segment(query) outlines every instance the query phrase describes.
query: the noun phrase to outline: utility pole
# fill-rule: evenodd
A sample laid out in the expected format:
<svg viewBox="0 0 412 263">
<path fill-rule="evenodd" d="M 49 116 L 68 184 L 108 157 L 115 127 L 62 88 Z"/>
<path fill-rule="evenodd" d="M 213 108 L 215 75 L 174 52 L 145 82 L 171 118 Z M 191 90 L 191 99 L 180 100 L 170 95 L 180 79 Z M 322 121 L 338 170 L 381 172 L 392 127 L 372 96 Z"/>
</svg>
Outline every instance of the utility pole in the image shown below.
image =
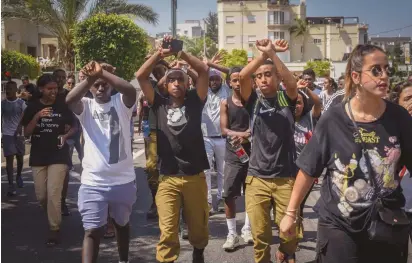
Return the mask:
<svg viewBox="0 0 412 263">
<path fill-rule="evenodd" d="M 175 37 L 176 37 L 176 16 L 177 4 L 177 0 L 171 0 L 171 10 L 172 14 L 171 12 L 172 24 L 172 36 Z"/>
<path fill-rule="evenodd" d="M 241 9 L 241 49 L 243 49 L 244 36 L 243 35 L 243 26 L 244 10 L 244 4 L 242 0 L 239 4 Z"/>
<path fill-rule="evenodd" d="M 204 51 L 204 55 L 205 59 L 207 57 L 206 54 L 206 39 L 207 25 L 205 19 L 203 19 L 204 30 L 202 31 L 204 31 L 203 34 L 203 39 L 204 43 L 203 44 Z"/>
</svg>

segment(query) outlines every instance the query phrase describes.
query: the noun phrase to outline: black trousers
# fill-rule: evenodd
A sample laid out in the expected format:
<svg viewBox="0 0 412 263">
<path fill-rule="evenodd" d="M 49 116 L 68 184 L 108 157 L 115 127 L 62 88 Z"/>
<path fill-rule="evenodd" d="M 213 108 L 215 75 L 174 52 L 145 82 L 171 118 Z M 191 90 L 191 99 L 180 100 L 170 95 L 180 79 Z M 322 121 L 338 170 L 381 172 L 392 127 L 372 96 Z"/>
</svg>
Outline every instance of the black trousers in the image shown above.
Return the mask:
<svg viewBox="0 0 412 263">
<path fill-rule="evenodd" d="M 370 241 L 367 235 L 366 231 L 360 233 L 352 234 L 345 231 L 322 219 L 319 219 L 318 224 L 318 232 L 316 252 L 316 258 L 315 262 L 320 263 L 399 263 L 404 261 L 405 255 L 405 250 L 404 246 L 389 245 L 389 244 Z"/>
</svg>

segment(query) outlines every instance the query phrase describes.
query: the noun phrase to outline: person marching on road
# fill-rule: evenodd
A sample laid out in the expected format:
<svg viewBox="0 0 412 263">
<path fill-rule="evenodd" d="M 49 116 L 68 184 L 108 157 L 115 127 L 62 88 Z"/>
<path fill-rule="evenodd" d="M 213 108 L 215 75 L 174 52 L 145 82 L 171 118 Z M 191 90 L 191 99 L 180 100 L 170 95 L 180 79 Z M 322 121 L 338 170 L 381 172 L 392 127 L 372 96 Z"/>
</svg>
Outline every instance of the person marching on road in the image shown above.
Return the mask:
<svg viewBox="0 0 412 263">
<path fill-rule="evenodd" d="M 220 115 L 220 119 L 222 135 L 227 137 L 226 146 L 225 159 L 223 197 L 225 200 L 225 205 L 226 219 L 229 233 L 226 241 L 223 246 L 223 249 L 229 251 L 233 250 L 240 245 L 236 229 L 236 197 L 241 196 L 241 190 L 244 185 L 248 167 L 248 160 L 244 161 L 240 160 L 236 153 L 235 148 L 241 145 L 248 156 L 250 155 L 251 144 L 249 140 L 250 134 L 250 117 L 246 108 L 242 106 L 240 91 L 239 74 L 242 69 L 241 67 L 234 67 L 229 71 L 230 86 L 233 91 L 232 96 L 221 102 Z M 245 219 L 245 224 L 242 230 L 242 237 L 246 243 L 253 243 L 248 214 L 246 212 Z"/>
<path fill-rule="evenodd" d="M 16 192 L 13 181 L 13 175 L 14 171 L 13 166 L 14 160 L 14 156 L 16 157 L 17 165 L 17 170 L 16 183 L 19 188 L 23 188 L 23 181 L 21 175 L 23 164 L 23 159 L 25 152 L 24 138 L 21 133 L 22 129 L 20 121 L 23 113 L 26 108 L 26 103 L 21 99 L 17 98 L 17 86 L 16 82 L 10 81 L 6 83 L 5 93 L 6 91 L 6 98 L 1 101 L 2 134 L 3 148 L 3 153 L 6 160 L 6 168 L 9 186 L 7 194 L 9 196 L 15 195 Z"/>
<path fill-rule="evenodd" d="M 276 224 L 278 225 L 283 217 L 288 216 L 290 212 L 286 208 L 288 204 L 294 183 L 297 170 L 295 163 L 296 155 L 294 140 L 294 108 L 298 94 L 296 80 L 276 54 L 278 52 L 285 52 L 289 47 L 286 40 L 277 40 L 273 43 L 267 39 L 256 41 L 256 46 L 263 54 L 247 65 L 240 73 L 240 89 L 242 98 L 252 119 L 251 127 L 252 141 L 252 148 L 249 165 L 248 174 L 246 178 L 246 205 L 251 224 L 254 245 L 255 263 L 266 263 L 270 261 L 270 246 L 272 238 L 272 234 L 270 213 L 272 205 L 274 206 Z M 300 223 L 297 227 L 300 235 L 291 239 L 284 235 L 280 235 L 281 243 L 276 254 L 277 262 L 295 263 L 295 253 L 299 239 L 302 237 Z M 252 74 L 256 74 L 255 80 L 258 87 L 254 93 L 252 89 Z M 278 89 L 282 79 L 285 91 Z"/>
<path fill-rule="evenodd" d="M 133 205 L 136 200 L 136 189 L 130 135 L 130 121 L 136 100 L 136 90 L 130 83 L 112 74 L 113 68 L 107 64 L 103 66 L 93 60 L 81 70 L 88 77 L 75 87 L 66 97 L 66 101 L 70 108 L 76 115 L 82 125 L 85 142 L 85 153 L 82 164 L 81 186 L 78 195 L 78 205 L 85 231 L 82 253 L 82 263 L 97 262 L 100 241 L 104 234 L 104 227 L 107 222 L 108 216 L 112 219 L 115 229 L 120 262 L 128 262 L 129 242 L 129 221 Z M 84 98 L 89 88 L 95 99 Z M 119 92 L 111 97 L 112 89 L 116 89 Z"/>
<path fill-rule="evenodd" d="M 37 82 L 41 95 L 39 99 L 30 102 L 24 112 L 22 123 L 24 127 L 24 136 L 31 136 L 31 146 L 29 164 L 32 168 L 34 184 L 36 196 L 41 205 L 47 212 L 50 232 L 47 242 L 47 246 L 53 246 L 59 243 L 59 231 L 62 218 L 61 211 L 61 199 L 64 182 L 67 171 L 67 165 L 69 157 L 69 147 L 65 141 L 77 131 L 77 126 L 72 113 L 64 102 L 58 98 L 58 86 L 56 78 L 48 73 L 40 76 Z M 67 125 L 71 128 L 67 131 Z"/>
<path fill-rule="evenodd" d="M 206 151 L 210 168 L 205 171 L 208 188 L 208 201 L 210 209 L 210 212 L 217 212 L 221 203 L 223 207 L 223 199 L 222 194 L 223 190 L 224 174 L 223 172 L 224 168 L 225 148 L 226 148 L 225 140 L 222 136 L 220 125 L 220 102 L 230 96 L 230 89 L 225 85 L 223 85 L 223 80 L 220 72 L 214 69 L 210 69 L 209 74 L 209 88 L 205 105 L 203 109 L 201 126 L 204 138 L 205 146 Z M 216 163 L 217 173 L 217 184 L 218 186 L 217 201 L 215 206 L 213 207 L 211 185 L 211 172 L 213 165 L 213 157 Z"/>
<path fill-rule="evenodd" d="M 136 74 L 137 79 L 149 103 L 157 115 L 158 123 L 157 139 L 158 145 L 158 154 L 160 171 L 159 186 L 156 196 L 156 201 L 158 208 L 160 234 L 160 240 L 157 246 L 156 258 L 158 262 L 174 262 L 178 257 L 180 251 L 179 238 L 179 228 L 180 208 L 184 207 L 183 214 L 188 227 L 189 241 L 194 248 L 193 253 L 193 263 L 205 263 L 203 252 L 208 243 L 208 210 L 206 177 L 203 171 L 209 167 L 205 149 L 201 127 L 201 119 L 203 107 L 207 96 L 208 86 L 208 67 L 195 57 L 182 51 L 174 51 L 170 49 L 160 49 L 146 61 Z M 185 60 L 197 73 L 196 89 L 189 90 L 189 84 L 188 75 L 181 69 L 175 68 L 167 70 L 166 81 L 168 96 L 164 97 L 155 92 L 149 79 L 150 73 L 159 60 L 176 53 L 178 58 Z M 170 43 L 172 38 L 166 37 L 163 43 Z"/>
</svg>

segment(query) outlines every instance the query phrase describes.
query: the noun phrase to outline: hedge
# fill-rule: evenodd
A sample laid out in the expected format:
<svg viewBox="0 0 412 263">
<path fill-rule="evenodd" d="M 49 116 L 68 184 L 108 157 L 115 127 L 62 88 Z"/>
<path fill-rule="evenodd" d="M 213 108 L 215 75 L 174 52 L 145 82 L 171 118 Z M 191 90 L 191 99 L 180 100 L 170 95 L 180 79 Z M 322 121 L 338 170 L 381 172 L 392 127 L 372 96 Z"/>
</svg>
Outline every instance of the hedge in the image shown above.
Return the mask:
<svg viewBox="0 0 412 263">
<path fill-rule="evenodd" d="M 5 77 L 5 72 L 10 72 L 12 78 L 19 78 L 24 75 L 28 75 L 30 79 L 36 79 L 40 74 L 40 65 L 33 56 L 27 55 L 21 53 L 16 51 L 2 50 L 1 53 L 1 57 L 2 79 L 6 78 Z"/>
</svg>

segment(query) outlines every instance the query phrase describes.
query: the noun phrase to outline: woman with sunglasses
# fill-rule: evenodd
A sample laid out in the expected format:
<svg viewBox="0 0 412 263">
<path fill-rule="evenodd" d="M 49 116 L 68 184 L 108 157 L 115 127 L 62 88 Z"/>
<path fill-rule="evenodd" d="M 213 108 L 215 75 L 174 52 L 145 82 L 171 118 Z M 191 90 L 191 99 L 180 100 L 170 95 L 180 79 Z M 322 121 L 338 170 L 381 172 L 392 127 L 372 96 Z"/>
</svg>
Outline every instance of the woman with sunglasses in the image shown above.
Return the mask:
<svg viewBox="0 0 412 263">
<path fill-rule="evenodd" d="M 383 207 L 390 211 L 401 211 L 405 201 L 400 185 L 398 171 L 400 167 L 412 168 L 412 118 L 404 108 L 382 99 L 386 93 L 389 83 L 389 65 L 387 56 L 381 48 L 371 45 L 359 45 L 353 51 L 348 61 L 345 79 L 346 98 L 344 102 L 329 109 L 323 116 L 318 123 L 313 136 L 297 160 L 299 170 L 287 211 L 289 211 L 280 224 L 280 231 L 287 235 L 294 235 L 295 224 L 300 204 L 316 178 L 320 176 L 324 168 L 328 169 L 321 190 L 321 195 L 315 209 L 319 216 L 318 229 L 316 262 L 339 263 L 355 263 L 372 262 L 377 263 L 402 262 L 403 247 L 408 237 L 400 235 L 402 240 L 389 239 L 382 241 L 376 241 L 377 235 L 373 236 L 371 230 L 379 230 L 372 225 L 378 218 L 377 208 L 379 204 L 376 199 L 382 200 Z M 392 234 L 393 227 L 382 222 L 382 226 L 387 226 Z M 398 217 L 403 223 L 405 218 Z"/>
</svg>

